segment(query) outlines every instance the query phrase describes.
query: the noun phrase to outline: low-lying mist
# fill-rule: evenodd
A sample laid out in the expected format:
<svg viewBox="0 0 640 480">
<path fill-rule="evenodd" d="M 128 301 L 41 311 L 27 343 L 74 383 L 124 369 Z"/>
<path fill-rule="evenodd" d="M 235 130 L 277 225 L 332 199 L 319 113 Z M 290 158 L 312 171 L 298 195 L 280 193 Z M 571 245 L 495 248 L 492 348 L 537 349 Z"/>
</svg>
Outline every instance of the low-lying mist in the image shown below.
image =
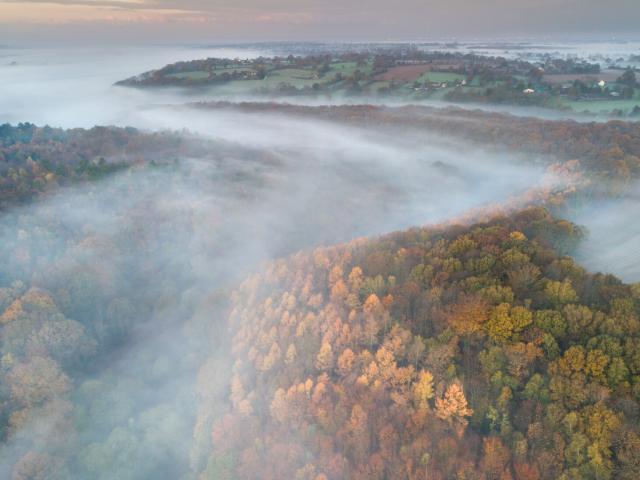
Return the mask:
<svg viewBox="0 0 640 480">
<path fill-rule="evenodd" d="M 59 190 L 55 196 L 0 214 L 0 253 L 5 261 L 0 272 L 0 312 L 3 325 L 0 358 L 10 384 L 0 386 L 2 398 L 11 398 L 22 407 L 4 420 L 6 441 L 0 447 L 0 478 L 29 478 L 39 471 L 46 478 L 97 479 L 193 479 L 202 468 L 192 447 L 197 407 L 196 377 L 207 357 L 219 358 L 208 381 L 206 397 L 218 399 L 222 411 L 229 393 L 228 336 L 225 323 L 228 293 L 238 281 L 265 261 L 303 249 L 449 220 L 476 208 L 505 203 L 539 186 L 549 188 L 548 159 L 487 150 L 461 139 L 426 132 L 357 127 L 282 114 L 182 107 L 183 103 L 199 100 L 170 90 L 144 91 L 111 86 L 115 81 L 181 58 L 216 56 L 254 56 L 265 52 L 153 49 L 141 51 L 9 51 L 0 68 L 0 123 L 25 121 L 67 127 L 91 127 L 97 124 L 131 125 L 148 130 L 184 130 L 184 137 L 209 140 L 211 150 L 197 158 L 183 158 L 131 168 L 100 181 Z M 640 268 L 635 250 L 639 231 L 629 220 L 639 201 L 637 189 L 625 199 L 593 209 L 575 218 L 592 232 L 582 252 L 587 265 L 637 280 Z M 51 363 L 43 352 L 53 356 L 61 367 Z"/>
<path fill-rule="evenodd" d="M 506 200 L 523 192 L 543 178 L 544 163 L 492 153 L 459 142 L 412 133 L 390 135 L 382 131 L 352 128 L 285 116 L 215 112 L 149 110 L 142 116 L 149 125 L 168 127 L 178 121 L 211 141 L 211 152 L 200 158 L 184 158 L 172 163 L 136 168 L 88 186 L 63 189 L 53 198 L 5 213 L 0 220 L 0 248 L 7 261 L 2 270 L 3 309 L 17 299 L 27 304 L 42 291 L 58 300 L 49 313 L 62 330 L 74 327 L 79 346 L 58 355 L 66 373 L 46 370 L 52 385 L 65 384 L 69 388 L 46 392 L 43 406 L 26 409 L 12 421 L 7 443 L 0 449 L 0 476 L 8 478 L 13 465 L 24 468 L 36 461 L 27 452 L 43 451 L 55 459 L 66 459 L 58 475 L 64 478 L 190 478 L 190 446 L 196 408 L 195 378 L 206 354 L 219 351 L 220 370 L 210 386 L 223 407 L 227 394 L 225 299 L 229 288 L 263 261 L 306 248 L 448 219 L 472 208 Z M 21 364 L 17 352 L 38 352 L 41 340 L 20 340 L 45 336 L 38 320 L 14 322 L 5 327 L 2 347 L 7 369 L 20 372 L 44 365 Z M 10 392 L 40 391 L 13 375 Z"/>
<path fill-rule="evenodd" d="M 7 48 L 0 59 L 0 121 L 12 123 L 24 122 L 68 128 L 84 127 L 89 128 L 99 125 L 135 126 L 135 115 L 140 110 L 156 104 L 181 104 L 191 96 L 170 89 L 151 91 L 115 87 L 114 83 L 125 78 L 180 60 L 209 57 L 252 58 L 270 53 L 251 49 L 151 46 L 145 47 L 63 48 Z"/>
<path fill-rule="evenodd" d="M 637 214 L 640 210 L 640 184 L 635 184 L 627 192 L 619 198 L 592 202 L 579 209 L 572 218 L 574 222 L 583 225 L 587 228 L 587 236 L 577 253 L 578 259 L 588 270 L 614 274 L 623 280 L 631 283 L 640 281 L 640 225 L 637 220 Z"/>
</svg>

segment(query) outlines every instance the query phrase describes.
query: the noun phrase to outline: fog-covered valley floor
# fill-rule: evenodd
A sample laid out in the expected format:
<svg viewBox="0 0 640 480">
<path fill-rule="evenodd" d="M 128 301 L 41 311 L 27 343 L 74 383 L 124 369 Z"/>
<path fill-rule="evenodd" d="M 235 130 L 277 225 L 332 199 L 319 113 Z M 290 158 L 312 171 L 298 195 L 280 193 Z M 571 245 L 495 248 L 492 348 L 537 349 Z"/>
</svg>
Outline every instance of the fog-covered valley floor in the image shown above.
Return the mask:
<svg viewBox="0 0 640 480">
<path fill-rule="evenodd" d="M 113 87 L 114 81 L 180 58 L 215 56 L 248 57 L 271 53 L 254 50 L 159 48 L 109 51 L 7 50 L 0 59 L 0 123 L 29 122 L 67 128 L 90 128 L 96 125 L 132 126 L 143 131 L 178 131 L 188 141 L 206 142 L 202 153 L 119 172 L 97 182 L 67 186 L 30 204 L 9 209 L 0 213 L 0 313 L 20 301 L 28 321 L 10 324 L 2 331 L 2 369 L 14 368 L 14 352 L 29 352 L 38 358 L 45 342 L 66 373 L 43 361 L 27 366 L 41 372 L 49 402 L 30 411 L 27 407 L 8 419 L 8 440 L 0 446 L 0 478 L 38 478 L 34 476 L 15 477 L 14 465 L 33 449 L 67 460 L 51 478 L 104 479 L 191 479 L 204 470 L 202 455 L 194 452 L 193 439 L 199 395 L 227 401 L 229 384 L 228 331 L 225 323 L 229 293 L 246 275 L 267 261 L 303 250 L 464 217 L 468 212 L 494 209 L 532 196 L 536 190 L 564 189 L 567 179 L 548 170 L 555 158 L 480 145 L 455 135 L 417 129 L 391 130 L 373 126 L 337 124 L 325 119 L 282 114 L 188 107 L 183 104 L 206 99 L 168 91 L 145 91 Z M 640 281 L 640 234 L 635 220 L 638 204 L 637 188 L 618 199 L 588 203 L 571 218 L 590 230 L 580 253 L 588 268 L 618 275 L 630 282 Z M 208 369 L 215 372 L 204 393 L 196 389 L 197 376 L 206 358 L 217 360 Z M 15 374 L 11 388 L 28 405 L 34 387 Z M 68 384 L 72 401 L 56 399 L 56 388 Z M 53 318 L 49 327 L 39 327 L 42 317 Z M 45 291 L 59 299 L 55 306 Z"/>
</svg>

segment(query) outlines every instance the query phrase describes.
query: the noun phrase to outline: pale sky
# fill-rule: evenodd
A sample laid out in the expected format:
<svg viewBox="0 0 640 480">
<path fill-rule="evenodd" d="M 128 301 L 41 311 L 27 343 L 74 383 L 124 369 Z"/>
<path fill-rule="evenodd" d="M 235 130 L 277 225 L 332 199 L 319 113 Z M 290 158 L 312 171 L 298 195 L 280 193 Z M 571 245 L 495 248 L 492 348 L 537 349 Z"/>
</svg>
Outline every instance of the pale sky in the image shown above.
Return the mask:
<svg viewBox="0 0 640 480">
<path fill-rule="evenodd" d="M 116 41 L 121 40 L 164 42 L 188 41 L 301 40 L 425 40 L 441 38 L 542 37 L 591 35 L 620 37 L 640 35 L 640 0 L 56 0 L 0 0 L 0 42 L 54 40 Z"/>
</svg>

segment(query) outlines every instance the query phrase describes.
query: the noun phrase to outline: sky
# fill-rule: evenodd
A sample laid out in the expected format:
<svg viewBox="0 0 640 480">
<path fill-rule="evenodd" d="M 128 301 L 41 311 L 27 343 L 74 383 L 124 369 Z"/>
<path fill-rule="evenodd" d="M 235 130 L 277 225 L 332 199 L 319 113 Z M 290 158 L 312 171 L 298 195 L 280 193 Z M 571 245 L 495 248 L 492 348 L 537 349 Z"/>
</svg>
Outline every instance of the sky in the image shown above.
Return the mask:
<svg viewBox="0 0 640 480">
<path fill-rule="evenodd" d="M 180 41 L 333 40 L 417 40 L 491 38 L 499 37 L 524 38 L 570 37 L 629 38 L 639 35 L 637 21 L 640 16 L 640 0 L 331 0 L 21 0 L 0 0 L 0 43 L 8 44 L 23 42 L 72 41 L 152 42 L 169 43 Z"/>
</svg>

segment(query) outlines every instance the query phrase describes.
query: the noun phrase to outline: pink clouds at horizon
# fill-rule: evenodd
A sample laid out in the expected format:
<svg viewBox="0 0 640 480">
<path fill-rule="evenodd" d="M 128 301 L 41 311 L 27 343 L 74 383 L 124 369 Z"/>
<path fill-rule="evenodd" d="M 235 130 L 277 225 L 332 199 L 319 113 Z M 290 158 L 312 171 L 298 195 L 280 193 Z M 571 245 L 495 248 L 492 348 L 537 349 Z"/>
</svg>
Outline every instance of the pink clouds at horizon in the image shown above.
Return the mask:
<svg viewBox="0 0 640 480">
<path fill-rule="evenodd" d="M 116 36 L 129 29 L 127 34 L 135 37 L 137 27 L 140 36 L 152 40 L 165 38 L 169 35 L 187 39 L 215 38 L 226 39 L 344 39 L 353 38 L 388 39 L 405 37 L 428 38 L 435 36 L 461 37 L 476 35 L 483 36 L 500 34 L 511 35 L 602 34 L 638 33 L 637 20 L 640 16 L 640 0 L 537 0 L 533 2 L 526 0 L 447 0 L 309 0 L 21 0 L 0 0 L 0 42 L 32 32 L 64 37 L 74 31 L 81 33 L 91 26 L 98 33 Z"/>
</svg>

